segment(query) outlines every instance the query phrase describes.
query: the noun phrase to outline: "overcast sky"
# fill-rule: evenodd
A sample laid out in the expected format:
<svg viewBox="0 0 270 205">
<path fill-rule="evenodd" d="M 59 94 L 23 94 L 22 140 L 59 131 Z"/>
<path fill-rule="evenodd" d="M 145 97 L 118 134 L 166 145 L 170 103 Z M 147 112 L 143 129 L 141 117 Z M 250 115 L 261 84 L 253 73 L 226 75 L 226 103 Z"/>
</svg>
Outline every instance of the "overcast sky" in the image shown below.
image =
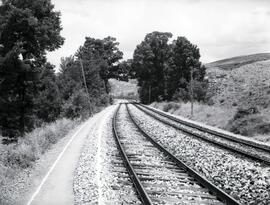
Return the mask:
<svg viewBox="0 0 270 205">
<path fill-rule="evenodd" d="M 270 52 L 270 0 L 51 0 L 55 5 L 55 9 L 61 11 L 62 15 L 61 19 L 63 28 L 62 35 L 66 38 L 65 43 L 61 48 L 54 52 L 48 53 L 48 60 L 58 67 L 60 62 L 60 58 L 74 54 L 78 47 L 83 44 L 85 36 L 97 38 L 103 38 L 109 36 L 116 37 L 124 54 L 124 59 L 132 58 L 133 52 L 135 48 L 144 38 L 146 34 L 155 31 L 171 32 L 174 40 L 178 36 L 184 36 L 199 47 L 201 52 L 201 60 L 205 63 L 233 56 L 264 52 Z"/>
</svg>

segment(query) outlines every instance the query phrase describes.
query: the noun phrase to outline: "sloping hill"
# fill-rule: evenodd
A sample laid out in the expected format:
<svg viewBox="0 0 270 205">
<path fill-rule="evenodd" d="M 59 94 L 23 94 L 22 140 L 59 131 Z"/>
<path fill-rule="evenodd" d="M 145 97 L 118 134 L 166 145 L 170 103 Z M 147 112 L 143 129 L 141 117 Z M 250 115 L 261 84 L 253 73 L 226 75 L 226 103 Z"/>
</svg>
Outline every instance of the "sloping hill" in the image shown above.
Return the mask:
<svg viewBox="0 0 270 205">
<path fill-rule="evenodd" d="M 258 53 L 260 54 L 255 54 L 243 56 L 239 56 L 231 58 L 221 60 L 213 62 L 206 64 L 206 67 L 218 67 L 226 70 L 230 70 L 235 68 L 239 68 L 241 66 L 249 64 L 260 61 L 269 60 L 270 60 L 270 53 Z"/>
<path fill-rule="evenodd" d="M 167 112 L 189 118 L 210 125 L 225 129 L 241 135 L 252 137 L 265 142 L 270 143 L 270 59 L 270 54 L 265 53 L 236 57 L 222 60 L 207 64 L 206 74 L 205 78 L 208 79 L 209 85 L 207 93 L 209 102 L 205 103 L 194 102 L 194 113 L 192 117 L 190 113 L 191 106 L 189 102 L 155 102 L 150 105 Z"/>
<path fill-rule="evenodd" d="M 232 107 L 246 107 L 257 106 L 261 109 L 265 109 L 270 106 L 270 54 L 258 54 L 254 55 L 244 56 L 218 61 L 213 63 L 207 64 L 207 72 L 206 77 L 208 78 L 210 85 L 209 89 L 208 94 L 215 105 L 216 104 L 223 105 L 229 108 Z M 238 66 L 232 66 L 232 62 Z M 230 65 L 230 69 L 228 69 L 228 65 Z M 245 64 L 240 66 L 239 64 Z M 223 69 L 225 65 L 226 69 Z M 269 57 L 267 60 L 267 56 Z M 263 59 L 265 60 L 258 60 Z"/>
<path fill-rule="evenodd" d="M 208 95 L 209 99 L 208 103 L 225 110 L 229 110 L 235 112 L 234 117 L 229 121 L 225 127 L 227 129 L 234 132 L 246 135 L 257 135 L 270 133 L 270 54 L 254 54 L 256 55 L 243 56 L 222 60 L 207 64 L 206 77 L 208 79 L 209 83 Z"/>
<path fill-rule="evenodd" d="M 138 92 L 137 81 L 132 79 L 133 80 L 129 80 L 129 82 L 114 80 L 116 79 L 110 79 L 109 81 L 111 88 L 111 95 L 115 97 L 116 98 L 129 98 L 136 99 L 138 95 Z"/>
</svg>

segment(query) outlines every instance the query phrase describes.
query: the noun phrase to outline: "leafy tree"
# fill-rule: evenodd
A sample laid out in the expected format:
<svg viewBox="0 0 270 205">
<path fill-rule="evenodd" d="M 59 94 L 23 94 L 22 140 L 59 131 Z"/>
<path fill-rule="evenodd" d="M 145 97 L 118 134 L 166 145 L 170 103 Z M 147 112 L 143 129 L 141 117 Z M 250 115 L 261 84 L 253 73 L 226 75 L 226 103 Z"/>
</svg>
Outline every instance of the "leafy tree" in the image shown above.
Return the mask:
<svg viewBox="0 0 270 205">
<path fill-rule="evenodd" d="M 64 43 L 64 39 L 59 35 L 62 28 L 60 25 L 60 12 L 53 11 L 54 7 L 50 0 L 4 0 L 0 8 L 1 21 L 0 27 L 1 35 L 0 42 L 3 46 L 3 53 L 4 55 L 13 49 L 14 45 L 20 42 L 21 48 L 21 53 L 24 60 L 33 58 L 35 59 L 44 57 L 46 51 L 52 51 L 60 47 Z"/>
<path fill-rule="evenodd" d="M 149 102 L 165 99 L 167 94 L 166 91 L 167 87 L 166 86 L 165 77 L 164 73 L 167 67 L 167 63 L 170 56 L 170 47 L 168 44 L 169 38 L 171 38 L 173 34 L 169 33 L 157 32 L 154 32 L 147 34 L 143 42 L 137 46 L 134 52 L 132 67 L 133 67 L 136 73 L 136 77 L 138 80 L 138 85 L 141 86 L 140 93 L 140 97 L 143 103 Z"/>
<path fill-rule="evenodd" d="M 80 59 L 82 59 L 83 64 L 86 69 L 86 71 L 90 69 L 91 69 L 88 64 L 94 63 L 98 67 L 99 73 L 101 78 L 104 82 L 105 89 L 107 94 L 109 93 L 109 89 L 108 80 L 111 78 L 118 78 L 120 74 L 119 72 L 119 68 L 118 64 L 120 59 L 122 59 L 123 54 L 119 49 L 118 47 L 119 43 L 115 41 L 117 40 L 114 38 L 109 36 L 101 40 L 102 39 L 96 39 L 88 37 L 87 36 L 83 46 L 79 48 L 79 49 L 76 54 L 76 56 Z"/>
<path fill-rule="evenodd" d="M 86 118 L 89 116 L 89 106 L 88 97 L 84 90 L 82 89 L 80 89 L 73 93 L 72 94 L 68 100 L 64 102 L 63 106 L 62 104 L 63 110 L 63 115 L 66 117 L 74 119 L 79 117 Z"/>
<path fill-rule="evenodd" d="M 87 113 L 90 114 L 95 106 L 99 105 L 101 103 L 102 97 L 105 93 L 105 87 L 103 79 L 101 79 L 100 74 L 100 69 L 103 65 L 102 66 L 103 61 L 100 62 L 99 59 L 90 61 L 84 61 L 83 64 L 84 73 L 87 86 L 87 92 L 86 92 L 80 63 L 80 59 L 75 60 L 74 56 L 68 58 L 62 59 L 61 68 L 60 72 L 58 76 L 58 84 L 61 95 L 63 108 L 63 114 L 65 117 L 74 118 L 79 116 L 83 113 Z"/>
<path fill-rule="evenodd" d="M 126 80 L 128 74 L 125 66 L 118 62 L 122 57 L 122 53 L 118 47 L 119 44 L 115 38 L 109 37 L 102 39 L 97 39 L 86 37 L 84 45 L 80 47 L 73 57 L 61 58 L 60 72 L 57 77 L 57 81 L 62 101 L 63 110 L 62 111 L 63 116 L 71 118 L 80 117 L 78 116 L 86 117 L 86 113 L 91 113 L 95 107 L 107 104 L 109 102 L 109 98 L 108 94 L 109 90 L 108 78 L 115 78 L 123 80 Z M 84 76 L 85 77 L 86 87 L 84 83 Z"/>
<path fill-rule="evenodd" d="M 118 64 L 118 68 L 117 71 L 118 71 L 116 75 L 118 77 L 115 77 L 117 80 L 128 81 L 129 78 L 134 78 L 134 74 L 132 70 L 132 59 L 127 59 L 129 60 L 125 60 Z"/>
<path fill-rule="evenodd" d="M 200 96 L 203 94 L 203 90 L 198 93 L 201 87 L 205 87 L 205 82 L 203 82 L 204 77 L 205 73 L 205 68 L 199 60 L 200 58 L 200 54 L 199 50 L 196 45 L 194 45 L 184 37 L 179 37 L 172 42 L 171 51 L 171 58 L 169 63 L 168 76 L 169 81 L 168 82 L 168 100 L 172 99 L 173 95 L 180 90 L 182 90 L 181 93 L 189 93 L 191 74 L 192 69 L 193 71 L 193 78 L 195 82 L 194 85 L 196 87 L 195 92 L 195 99 L 200 100 L 204 97 Z M 183 95 L 182 100 L 189 100 L 189 95 Z M 201 86 L 200 84 L 201 81 Z"/>
<path fill-rule="evenodd" d="M 69 56 L 71 57 L 62 58 L 61 61 L 60 67 L 60 71 L 57 77 L 57 82 L 60 93 L 62 104 L 70 98 L 73 93 L 82 88 L 82 74 L 78 62 L 76 62 L 73 56 Z"/>
<path fill-rule="evenodd" d="M 23 73 L 28 70 L 30 66 L 21 62 L 18 58 L 17 48 L 15 48 L 4 56 L 2 60 L 0 67 L 1 84 L 0 85 L 0 122 L 3 136 L 13 137 L 17 136 L 25 131 L 23 126 L 27 126 L 29 129 L 33 126 L 31 120 L 32 115 L 27 109 L 33 106 L 32 100 L 33 86 L 32 80 L 30 75 L 25 76 Z M 23 76 L 26 79 L 22 80 Z"/>
<path fill-rule="evenodd" d="M 194 80 L 194 89 L 195 94 L 194 96 L 196 100 L 203 100 L 204 98 L 206 87 L 207 87 L 206 82 L 203 81 L 205 73 L 205 67 L 201 65 L 199 49 L 184 37 L 179 37 L 170 44 L 168 42 L 172 35 L 171 33 L 154 32 L 147 34 L 143 42 L 137 46 L 135 50 L 131 67 L 131 75 L 138 79 L 140 98 L 143 103 L 162 100 L 169 100 L 176 99 L 189 100 L 190 96 L 190 88 L 191 72 Z"/>
<path fill-rule="evenodd" d="M 62 109 L 61 112 L 62 116 L 70 118 L 75 118 L 79 117 L 83 114 L 88 115 L 90 111 L 89 108 L 89 100 L 82 83 L 82 74 L 79 62 L 72 56 L 64 58 L 61 58 L 60 71 L 57 77 L 57 82 L 60 93 L 61 99 L 61 105 Z"/>
<path fill-rule="evenodd" d="M 55 120 L 59 117 L 61 110 L 61 102 L 60 93 L 56 80 L 56 76 L 54 70 L 54 66 L 49 63 L 46 63 L 40 75 L 40 79 L 38 83 L 37 84 L 37 88 L 38 92 L 36 93 L 34 102 L 35 106 L 35 114 L 37 118 L 38 118 L 40 122 L 50 122 Z"/>
<path fill-rule="evenodd" d="M 16 137 L 19 132 L 22 137 L 25 132 L 30 130 L 33 125 L 33 99 L 35 91 L 35 85 L 38 80 L 42 65 L 44 65 L 46 59 L 45 57 L 46 51 L 52 51 L 58 48 L 63 44 L 64 40 L 60 35 L 61 28 L 60 23 L 60 13 L 53 10 L 54 8 L 50 0 L 3 0 L 0 9 L 0 42 L 1 48 L 0 52 L 1 60 L 0 64 L 1 80 L 0 91 L 1 104 L 0 123 L 2 128 L 3 134 L 12 137 Z"/>
</svg>

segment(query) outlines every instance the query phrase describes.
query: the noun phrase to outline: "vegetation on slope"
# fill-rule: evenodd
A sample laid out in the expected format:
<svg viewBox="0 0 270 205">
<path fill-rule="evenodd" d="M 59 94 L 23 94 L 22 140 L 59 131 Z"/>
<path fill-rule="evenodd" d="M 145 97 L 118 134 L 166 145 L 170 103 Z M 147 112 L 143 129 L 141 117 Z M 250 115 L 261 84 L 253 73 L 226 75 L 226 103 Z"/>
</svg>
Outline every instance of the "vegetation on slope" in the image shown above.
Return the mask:
<svg viewBox="0 0 270 205">
<path fill-rule="evenodd" d="M 270 53 L 260 53 L 256 54 L 253 54 L 249 55 L 239 56 L 231 58 L 220 60 L 206 64 L 204 65 L 208 68 L 212 67 L 216 67 L 221 68 L 227 70 L 231 70 L 239 67 L 245 65 L 260 61 L 269 60 L 270 60 Z"/>
<path fill-rule="evenodd" d="M 235 113 L 235 110 L 221 108 L 221 107 L 213 105 L 211 106 L 207 105 L 207 104 L 195 102 L 194 105 L 194 113 L 192 117 L 191 114 L 191 106 L 190 102 L 185 102 L 187 103 L 176 101 L 172 101 L 170 102 L 155 102 L 150 105 L 156 108 L 175 115 L 179 115 L 186 118 L 191 118 L 194 120 L 213 126 L 223 129 L 225 129 L 227 124 L 230 119 L 232 119 Z"/>
<path fill-rule="evenodd" d="M 206 78 L 208 81 L 207 99 L 206 104 L 198 103 L 194 103 L 194 114 L 193 119 L 210 125 L 215 126 L 240 134 L 247 136 L 253 136 L 264 141 L 270 141 L 269 137 L 266 136 L 270 133 L 270 117 L 269 113 L 270 101 L 270 60 L 265 60 L 269 54 L 256 54 L 258 55 L 253 55 L 237 57 L 227 60 L 227 59 L 208 64 L 206 72 Z M 176 104 L 173 102 L 152 104 L 152 105 L 166 111 L 169 106 L 173 107 L 169 112 L 190 118 L 190 102 L 177 102 L 177 108 L 169 104 Z M 220 67 L 219 62 L 221 62 L 221 65 L 233 62 L 238 65 L 238 60 L 242 61 L 247 60 L 252 63 L 246 64 L 239 67 L 234 67 L 231 69 L 224 69 Z M 263 59 L 263 61 L 258 60 Z"/>
<path fill-rule="evenodd" d="M 242 63 L 243 59 L 253 62 L 239 67 L 235 67 L 229 70 L 221 68 L 219 64 L 215 62 L 213 67 L 208 67 L 206 76 L 207 76 L 209 83 L 208 97 L 209 99 L 208 103 L 226 109 L 231 109 L 236 110 L 234 117 L 228 122 L 225 128 L 236 133 L 250 136 L 267 134 L 270 133 L 270 118 L 268 112 L 270 105 L 270 72 L 269 68 L 270 64 L 270 60 L 264 60 L 270 57 L 270 54 L 259 54 L 255 55 L 250 55 L 246 57 L 233 58 L 234 62 L 237 63 L 238 58 Z M 223 64 L 231 61 L 226 60 L 222 61 L 217 61 Z M 258 59 L 264 59 L 261 61 Z"/>
<path fill-rule="evenodd" d="M 212 67 L 207 69 L 207 73 L 206 75 L 210 84 L 208 93 L 212 100 L 214 104 L 219 104 L 223 106 L 230 107 L 234 106 L 247 107 L 258 106 L 261 108 L 267 108 L 270 104 L 270 70 L 269 68 L 270 64 L 270 60 L 247 64 L 236 69 L 230 70 L 224 70 L 217 67 Z"/>
</svg>

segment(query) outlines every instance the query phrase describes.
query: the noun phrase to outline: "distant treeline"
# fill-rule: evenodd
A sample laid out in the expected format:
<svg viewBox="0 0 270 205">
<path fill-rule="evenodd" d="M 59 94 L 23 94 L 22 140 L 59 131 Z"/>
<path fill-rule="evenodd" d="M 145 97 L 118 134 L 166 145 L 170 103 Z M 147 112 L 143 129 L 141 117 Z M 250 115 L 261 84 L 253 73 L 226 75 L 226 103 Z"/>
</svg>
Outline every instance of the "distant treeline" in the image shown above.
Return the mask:
<svg viewBox="0 0 270 205">
<path fill-rule="evenodd" d="M 61 117 L 75 118 L 82 117 L 86 117 L 92 114 L 97 107 L 105 105 L 110 101 L 108 79 L 113 78 L 127 80 L 126 72 L 119 62 L 122 58 L 123 54 L 118 48 L 118 43 L 115 38 L 109 37 L 102 39 L 96 39 L 87 37 L 83 46 L 78 49 L 73 56 L 62 58 L 59 73 L 55 73 L 54 65 L 48 63 L 45 56 L 47 51 L 52 51 L 60 47 L 64 42 L 64 38 L 59 34 L 62 29 L 60 19 L 60 13 L 55 11 L 53 6 L 50 0 L 5 0 L 0 7 L 0 130 L 2 135 L 11 141 L 15 141 L 20 136 L 24 136 L 26 132 L 30 132 L 34 128 L 45 122 L 51 122 Z"/>
</svg>

